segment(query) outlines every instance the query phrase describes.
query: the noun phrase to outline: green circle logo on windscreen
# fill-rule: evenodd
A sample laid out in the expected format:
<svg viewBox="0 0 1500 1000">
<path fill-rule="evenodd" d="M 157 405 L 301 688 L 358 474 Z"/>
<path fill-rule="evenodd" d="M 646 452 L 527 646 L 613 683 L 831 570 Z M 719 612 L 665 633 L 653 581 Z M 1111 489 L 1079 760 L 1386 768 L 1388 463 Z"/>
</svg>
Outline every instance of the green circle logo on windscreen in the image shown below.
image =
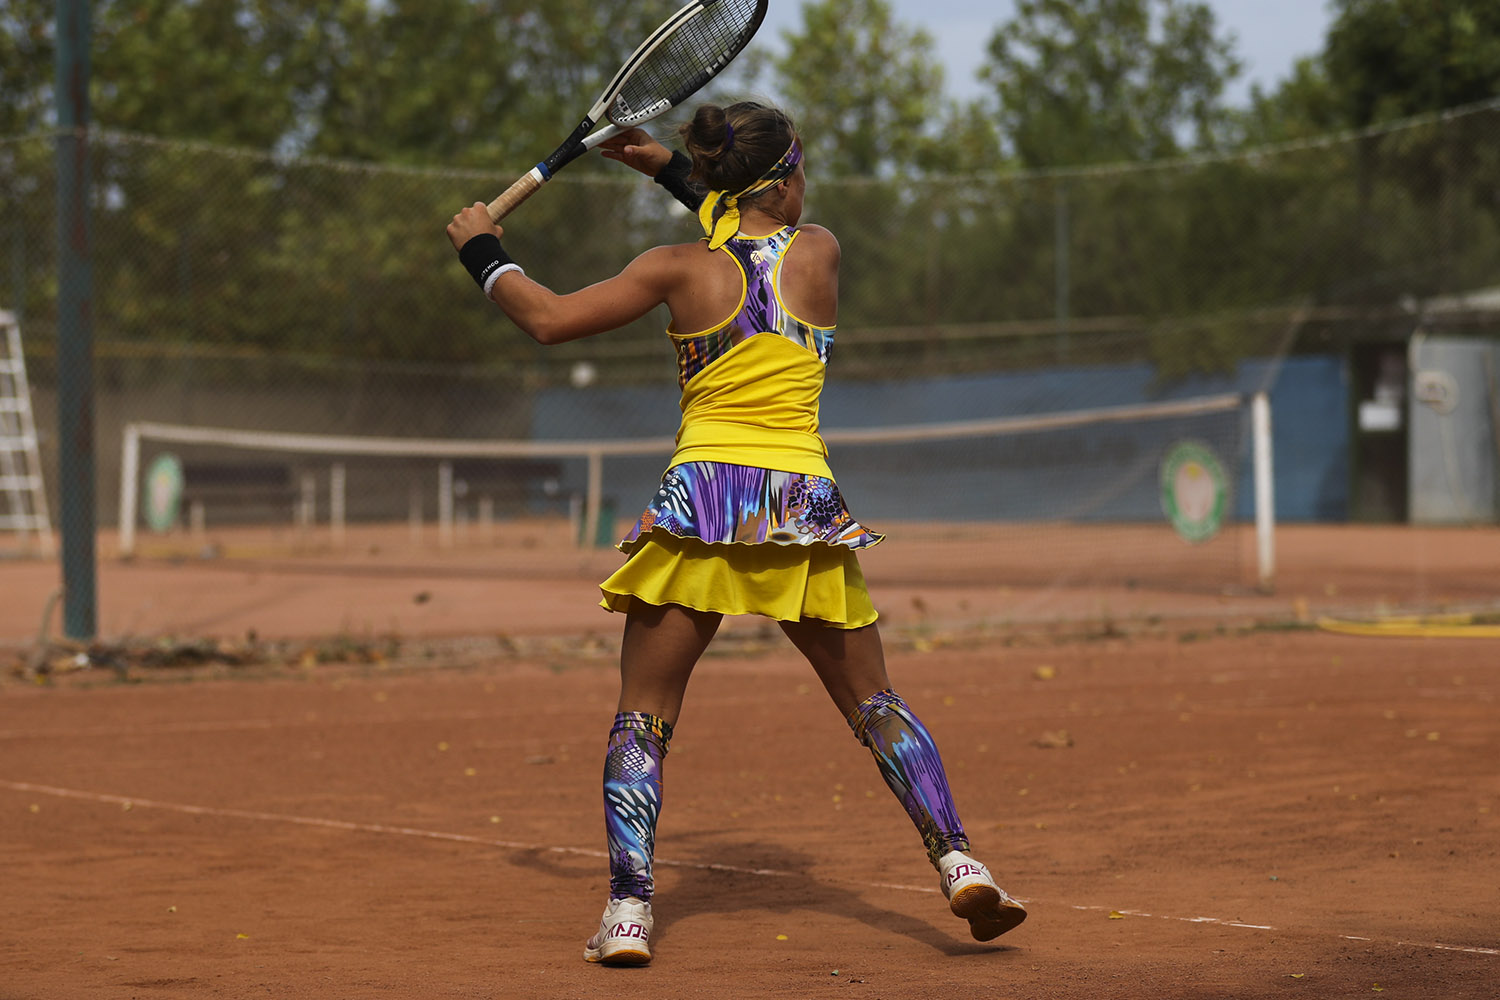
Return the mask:
<svg viewBox="0 0 1500 1000">
<path fill-rule="evenodd" d="M 1184 441 L 1171 446 L 1163 460 L 1161 470 L 1162 507 L 1167 519 L 1180 536 L 1190 542 L 1203 542 L 1215 536 L 1222 525 L 1228 503 L 1227 479 L 1222 465 L 1213 451 L 1206 445 L 1193 441 Z"/>
<path fill-rule="evenodd" d="M 172 453 L 164 453 L 157 456 L 148 468 L 143 484 L 143 505 L 146 522 L 153 532 L 164 532 L 171 530 L 177 524 L 184 485 L 184 476 L 181 461 Z"/>
</svg>

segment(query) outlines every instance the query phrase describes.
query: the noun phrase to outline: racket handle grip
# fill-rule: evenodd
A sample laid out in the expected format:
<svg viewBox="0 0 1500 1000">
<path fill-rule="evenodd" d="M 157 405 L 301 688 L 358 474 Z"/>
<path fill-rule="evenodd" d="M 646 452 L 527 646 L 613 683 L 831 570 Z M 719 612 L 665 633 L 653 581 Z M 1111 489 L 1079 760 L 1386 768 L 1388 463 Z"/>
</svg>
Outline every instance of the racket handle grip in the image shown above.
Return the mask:
<svg viewBox="0 0 1500 1000">
<path fill-rule="evenodd" d="M 500 196 L 488 204 L 487 209 L 493 222 L 498 223 L 543 185 L 545 181 L 539 170 L 533 169 L 515 182 Z"/>
</svg>

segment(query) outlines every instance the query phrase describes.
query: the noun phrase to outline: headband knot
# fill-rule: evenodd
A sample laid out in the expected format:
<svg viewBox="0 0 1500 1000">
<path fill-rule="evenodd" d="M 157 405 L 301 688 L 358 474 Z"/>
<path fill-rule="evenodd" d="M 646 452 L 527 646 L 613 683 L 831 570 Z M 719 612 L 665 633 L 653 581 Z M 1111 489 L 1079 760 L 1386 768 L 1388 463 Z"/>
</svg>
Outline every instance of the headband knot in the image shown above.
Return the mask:
<svg viewBox="0 0 1500 1000">
<path fill-rule="evenodd" d="M 749 185 L 738 192 L 710 191 L 699 208 L 699 220 L 707 237 L 710 249 L 718 249 L 738 232 L 740 223 L 739 201 L 759 194 L 790 176 L 803 158 L 799 139 L 794 138 L 788 150 L 764 173 Z"/>
</svg>

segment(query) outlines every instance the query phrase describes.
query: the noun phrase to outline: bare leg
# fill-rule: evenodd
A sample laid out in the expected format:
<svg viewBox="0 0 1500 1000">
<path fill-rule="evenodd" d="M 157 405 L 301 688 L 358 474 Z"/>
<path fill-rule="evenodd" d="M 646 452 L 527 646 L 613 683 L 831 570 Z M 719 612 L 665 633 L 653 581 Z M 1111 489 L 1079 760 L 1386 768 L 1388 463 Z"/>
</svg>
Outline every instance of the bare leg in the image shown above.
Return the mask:
<svg viewBox="0 0 1500 1000">
<path fill-rule="evenodd" d="M 969 844 L 956 811 L 936 743 L 916 715 L 891 688 L 879 636 L 874 626 L 844 631 L 815 621 L 783 623 L 783 630 L 806 657 L 859 740 L 870 750 L 885 781 L 902 804 L 923 840 L 931 862 L 938 870 L 953 913 L 968 920 L 974 938 L 987 942 L 1022 923 L 1027 912 L 996 885 L 986 868 L 968 856 Z"/>
<path fill-rule="evenodd" d="M 627 618 L 622 645 L 620 698 L 606 753 L 603 784 L 606 833 L 610 854 L 612 900 L 650 901 L 654 888 L 653 863 L 655 833 L 662 801 L 662 767 L 693 667 L 715 633 L 722 615 L 690 611 L 681 607 L 637 604 Z M 604 942 L 601 937 L 586 948 L 586 957 L 600 961 L 649 961 L 649 951 L 635 947 L 638 942 Z M 637 915 L 641 933 L 649 937 L 649 918 Z"/>
<path fill-rule="evenodd" d="M 808 659 L 833 700 L 861 742 L 869 748 L 888 786 L 902 803 L 924 841 L 934 867 L 950 851 L 967 851 L 969 846 L 955 808 L 936 743 L 909 707 L 891 688 L 876 626 L 844 631 L 812 620 L 782 625 L 785 632 Z"/>
<path fill-rule="evenodd" d="M 780 626 L 796 647 L 808 660 L 841 714 L 847 718 L 861 702 L 877 692 L 891 688 L 877 625 L 872 624 L 858 629 L 841 629 L 813 620 L 782 622 Z"/>
<path fill-rule="evenodd" d="M 675 726 L 679 716 L 686 687 L 694 666 L 713 637 L 722 619 L 722 614 L 696 611 L 675 605 L 654 606 L 636 602 L 626 620 L 621 651 L 621 687 L 618 712 L 645 712 Z"/>
</svg>

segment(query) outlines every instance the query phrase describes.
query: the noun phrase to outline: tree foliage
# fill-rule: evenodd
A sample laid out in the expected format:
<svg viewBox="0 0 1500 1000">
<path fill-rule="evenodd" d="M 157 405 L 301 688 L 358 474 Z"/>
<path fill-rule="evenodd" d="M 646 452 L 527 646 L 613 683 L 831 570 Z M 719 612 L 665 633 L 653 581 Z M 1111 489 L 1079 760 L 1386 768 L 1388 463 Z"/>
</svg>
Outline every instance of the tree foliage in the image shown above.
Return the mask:
<svg viewBox="0 0 1500 1000">
<path fill-rule="evenodd" d="M 994 86 L 999 103 L 1000 128 L 1008 145 L 1025 167 L 1062 166 L 1171 157 L 1185 148 L 1212 149 L 1221 146 L 1230 118 L 1223 103 L 1224 87 L 1240 72 L 1231 37 L 1221 35 L 1209 5 L 1185 0 L 1018 0 L 1015 17 L 1000 27 L 991 40 L 982 78 Z"/>
<path fill-rule="evenodd" d="M 831 226 L 844 246 L 843 323 L 899 331 L 855 351 L 861 359 L 942 351 L 943 332 L 992 324 L 1097 324 L 1110 317 L 1155 330 L 1148 348 L 1168 373 L 1223 366 L 1258 342 L 1225 317 L 1295 301 L 1378 300 L 1456 290 L 1493 279 L 1500 214 L 1497 112 L 1349 143 L 1216 162 L 1073 171 L 1013 169 L 1143 161 L 1227 145 L 1236 129 L 1248 141 L 1299 139 L 1495 92 L 1497 17 L 1476 0 L 1437 6 L 1410 0 L 1341 0 L 1326 50 L 1238 113 L 1222 101 L 1238 62 L 1205 5 L 1179 0 L 1020 0 L 1013 19 L 997 25 L 985 74 L 993 92 L 964 106 L 944 99 L 932 38 L 894 19 L 887 0 L 812 0 L 779 51 L 759 57 L 760 77 L 797 118 L 810 150 L 809 220 Z M 677 5 L 557 0 L 96 0 L 94 6 L 95 291 L 99 338 L 123 344 L 196 342 L 216 349 L 469 365 L 530 356 L 456 266 L 441 227 L 458 206 L 492 196 L 569 131 L 634 40 Z M 0 12 L 0 304 L 24 306 L 32 335 L 45 330 L 55 297 L 50 139 L 15 140 L 50 123 L 53 9 L 39 0 L 12 0 Z M 507 246 L 534 276 L 565 291 L 611 273 L 649 244 L 694 238 L 694 223 L 656 187 L 597 156 L 583 160 L 507 222 Z M 564 361 L 586 351 L 667 351 L 655 316 L 598 346 L 594 341 L 547 353 Z M 1056 363 L 1059 356 L 1018 338 L 1005 363 Z M 717 82 L 714 100 L 743 95 L 731 82 Z"/>
<path fill-rule="evenodd" d="M 0 9 L 0 135 L 14 135 L 40 130 L 55 120 L 52 112 L 54 43 L 52 21 L 54 4 L 45 0 L 8 0 Z"/>
<path fill-rule="evenodd" d="M 933 159 L 933 126 L 942 114 L 943 70 L 936 60 L 931 35 L 895 21 L 887 0 L 812 0 L 803 7 L 801 30 L 784 32 L 785 52 L 771 60 L 777 90 L 794 110 L 812 165 L 829 174 L 872 176 L 883 171 L 904 169 Z"/>
<path fill-rule="evenodd" d="M 1323 60 L 1345 121 L 1358 127 L 1500 96 L 1500 4 L 1486 0 L 1334 0 L 1335 18 L 1329 31 Z"/>
</svg>

